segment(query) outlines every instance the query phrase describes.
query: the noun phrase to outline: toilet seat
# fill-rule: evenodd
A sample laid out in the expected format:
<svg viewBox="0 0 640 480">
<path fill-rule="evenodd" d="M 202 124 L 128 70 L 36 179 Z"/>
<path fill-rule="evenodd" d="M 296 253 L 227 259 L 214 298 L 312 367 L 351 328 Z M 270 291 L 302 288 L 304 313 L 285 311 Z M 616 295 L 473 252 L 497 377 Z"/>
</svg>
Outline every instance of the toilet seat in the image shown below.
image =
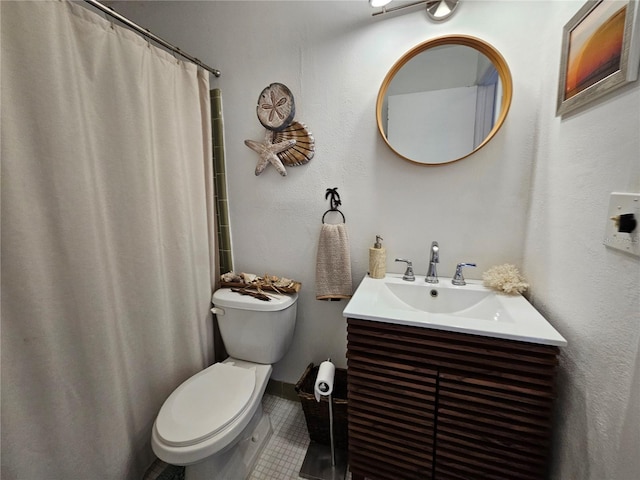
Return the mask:
<svg viewBox="0 0 640 480">
<path fill-rule="evenodd" d="M 248 407 L 256 385 L 256 375 L 255 368 L 241 368 L 228 363 L 216 363 L 182 383 L 169 397 L 162 406 L 156 421 L 156 430 L 158 435 L 166 445 L 177 447 L 194 445 L 214 436 L 243 414 Z"/>
</svg>

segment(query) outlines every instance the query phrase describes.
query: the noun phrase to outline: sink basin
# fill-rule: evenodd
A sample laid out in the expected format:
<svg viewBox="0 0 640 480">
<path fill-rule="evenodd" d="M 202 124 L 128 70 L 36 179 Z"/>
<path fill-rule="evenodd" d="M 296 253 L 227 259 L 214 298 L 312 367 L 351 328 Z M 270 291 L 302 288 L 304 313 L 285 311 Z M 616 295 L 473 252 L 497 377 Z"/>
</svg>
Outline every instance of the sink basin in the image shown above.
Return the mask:
<svg viewBox="0 0 640 480">
<path fill-rule="evenodd" d="M 469 285 L 469 288 L 456 287 L 449 283 L 434 284 L 385 281 L 379 295 L 376 300 L 376 305 L 383 308 L 390 307 L 401 309 L 416 310 L 436 314 L 451 314 L 471 316 L 476 318 L 494 321 L 500 320 L 507 321 L 506 315 L 499 315 L 503 309 L 493 292 L 483 287 Z"/>
<path fill-rule="evenodd" d="M 382 279 L 374 279 L 366 275 L 343 312 L 344 317 L 416 326 L 545 344 L 563 346 L 567 342 L 523 296 L 503 294 L 484 287 L 480 281 L 468 280 L 465 286 L 454 286 L 449 278 L 441 278 L 438 284 L 425 283 L 423 278 L 417 277 L 415 282 L 405 282 L 400 274 L 388 274 Z"/>
</svg>

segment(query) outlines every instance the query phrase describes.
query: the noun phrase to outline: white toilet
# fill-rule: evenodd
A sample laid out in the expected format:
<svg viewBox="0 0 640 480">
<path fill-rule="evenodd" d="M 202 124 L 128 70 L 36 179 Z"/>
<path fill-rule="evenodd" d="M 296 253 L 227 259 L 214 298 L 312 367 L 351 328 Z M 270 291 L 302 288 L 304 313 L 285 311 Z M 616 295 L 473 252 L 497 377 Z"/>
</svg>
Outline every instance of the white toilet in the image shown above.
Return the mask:
<svg viewBox="0 0 640 480">
<path fill-rule="evenodd" d="M 272 364 L 283 358 L 291 343 L 295 326 L 297 306 L 297 294 L 289 295 L 272 294 L 272 301 L 264 301 L 223 288 L 216 291 L 213 296 L 214 311 L 217 315 L 220 330 L 229 358 L 198 373 L 181 384 L 165 401 L 153 426 L 152 447 L 156 455 L 165 462 L 176 465 L 185 465 L 186 480 L 243 480 L 249 475 L 259 454 L 272 432 L 269 418 L 262 410 L 261 401 L 272 371 Z"/>
</svg>

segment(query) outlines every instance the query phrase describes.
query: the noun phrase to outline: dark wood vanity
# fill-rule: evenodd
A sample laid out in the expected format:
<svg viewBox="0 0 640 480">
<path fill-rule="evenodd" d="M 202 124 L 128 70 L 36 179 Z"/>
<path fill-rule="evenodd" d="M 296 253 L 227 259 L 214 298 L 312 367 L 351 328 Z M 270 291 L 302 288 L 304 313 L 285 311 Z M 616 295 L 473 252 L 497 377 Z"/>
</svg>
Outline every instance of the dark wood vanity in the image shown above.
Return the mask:
<svg viewBox="0 0 640 480">
<path fill-rule="evenodd" d="M 540 480 L 546 478 L 559 347 L 411 326 L 348 318 L 348 409 L 349 463 L 353 480 L 460 480 L 505 479 Z"/>
</svg>

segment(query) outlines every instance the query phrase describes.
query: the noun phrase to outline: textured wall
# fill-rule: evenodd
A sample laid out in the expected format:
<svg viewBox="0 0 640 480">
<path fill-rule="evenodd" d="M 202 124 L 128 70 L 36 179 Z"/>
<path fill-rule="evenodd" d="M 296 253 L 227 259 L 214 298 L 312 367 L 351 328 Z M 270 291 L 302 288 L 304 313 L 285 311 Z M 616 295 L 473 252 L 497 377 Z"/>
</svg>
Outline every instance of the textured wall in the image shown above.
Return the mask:
<svg viewBox="0 0 640 480">
<path fill-rule="evenodd" d="M 570 342 L 562 352 L 558 429 L 554 452 L 553 477 L 564 480 L 632 480 L 637 478 L 640 443 L 639 317 L 640 265 L 639 260 L 609 250 L 601 245 L 610 191 L 640 191 L 640 88 L 637 82 L 563 120 L 554 116 L 562 28 L 584 1 L 464 1 L 452 19 L 442 24 L 430 23 L 422 9 L 372 18 L 366 0 L 334 2 L 115 2 L 115 7 L 224 73 L 211 83 L 223 90 L 230 205 L 236 269 L 290 276 L 303 282 L 294 346 L 273 372 L 276 379 L 295 383 L 309 361 L 318 362 L 329 356 L 344 365 L 345 329 L 341 313 L 345 304 L 316 302 L 314 294 L 314 262 L 321 217 L 328 205 L 323 196 L 327 187 L 339 187 L 350 235 L 355 285 L 367 270 L 367 250 L 377 233 L 385 237 L 389 271 L 403 270 L 392 262 L 395 257 L 412 258 L 417 274 L 427 271 L 427 246 L 433 239 L 441 242 L 441 274 L 450 276 L 458 261 L 475 261 L 480 266 L 467 277 L 479 278 L 482 271 L 497 263 L 511 262 L 521 266 L 532 284 L 533 301 Z M 504 56 L 515 80 L 512 107 L 503 129 L 485 148 L 464 161 L 439 167 L 419 167 L 395 157 L 377 135 L 374 107 L 378 88 L 389 67 L 414 44 L 449 32 L 475 35 L 494 45 Z M 316 157 L 306 166 L 291 168 L 285 179 L 270 167 L 258 178 L 252 174 L 258 157 L 242 143 L 244 139 L 261 140 L 263 132 L 254 112 L 259 91 L 273 81 L 286 83 L 296 96 L 297 120 L 307 123 L 316 140 Z"/>
<path fill-rule="evenodd" d="M 368 270 L 368 250 L 378 233 L 385 239 L 389 271 L 402 272 L 402 265 L 393 263 L 394 257 L 412 258 L 416 273 L 425 275 L 430 242 L 437 239 L 441 246 L 441 275 L 450 277 L 459 261 L 475 261 L 480 265 L 466 276 L 477 279 L 485 268 L 507 261 L 521 264 L 533 162 L 537 88 L 535 62 L 522 58 L 522 48 L 533 48 L 535 42 L 523 35 L 522 26 L 512 21 L 521 11 L 511 4 L 487 6 L 468 2 L 448 23 L 433 24 L 420 7 L 407 14 L 372 18 L 367 2 L 238 2 L 116 2 L 116 8 L 222 71 L 222 77 L 211 81 L 223 91 L 230 211 L 236 270 L 261 274 L 266 272 L 295 278 L 302 282 L 297 330 L 291 352 L 275 367 L 274 378 L 294 383 L 310 360 L 317 362 L 329 356 L 344 365 L 345 330 L 342 312 L 346 302 L 325 303 L 315 300 L 315 257 L 322 215 L 329 205 L 324 198 L 325 188 L 338 187 L 350 235 L 354 287 Z M 396 157 L 379 138 L 375 122 L 375 102 L 379 87 L 390 66 L 415 44 L 446 33 L 465 33 L 481 37 L 499 49 L 511 66 L 516 84 L 511 110 L 503 129 L 483 150 L 466 160 L 441 167 L 421 167 Z M 290 168 L 285 179 L 270 166 L 258 178 L 253 174 L 258 156 L 243 144 L 244 139 L 262 140 L 264 132 L 255 115 L 256 98 L 264 87 L 275 81 L 288 85 L 296 99 L 296 120 L 306 123 L 316 139 L 316 157 L 305 166 Z M 542 17 L 533 6 L 527 6 L 525 18 Z M 485 7 L 493 9 L 491 27 L 486 27 Z"/>
<path fill-rule="evenodd" d="M 562 351 L 558 406 L 558 432 L 553 473 L 555 479 L 632 480 L 640 477 L 640 265 L 640 259 L 602 246 L 610 192 L 640 192 L 640 85 L 636 82 L 562 119 L 555 117 L 554 102 L 541 102 L 531 201 L 523 266 L 532 285 L 532 301 L 567 339 L 569 346 Z M 556 2 L 549 27 L 558 31 L 579 7 L 573 2 Z M 541 42 L 540 49 L 550 65 L 557 65 L 560 59 L 557 44 L 550 36 Z M 555 97 L 557 89 L 557 73 L 540 76 L 541 98 Z"/>
</svg>

